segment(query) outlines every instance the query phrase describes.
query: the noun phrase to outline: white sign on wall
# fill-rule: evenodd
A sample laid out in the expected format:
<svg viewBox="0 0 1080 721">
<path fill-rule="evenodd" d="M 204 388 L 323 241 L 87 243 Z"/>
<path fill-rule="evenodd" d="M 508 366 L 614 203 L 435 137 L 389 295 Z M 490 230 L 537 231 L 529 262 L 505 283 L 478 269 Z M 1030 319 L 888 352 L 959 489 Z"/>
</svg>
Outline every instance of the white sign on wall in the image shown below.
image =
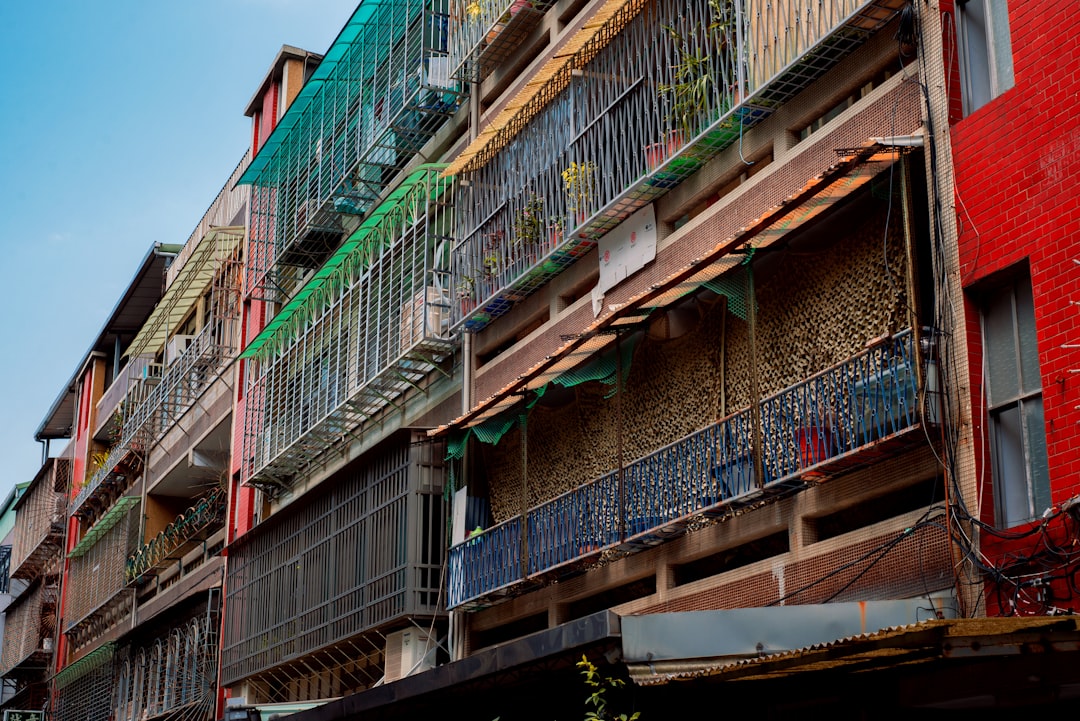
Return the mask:
<svg viewBox="0 0 1080 721">
<path fill-rule="evenodd" d="M 638 210 L 614 229 L 599 240 L 599 281 L 592 293 L 594 315 L 598 315 L 602 307 L 604 294 L 623 280 L 641 269 L 656 257 L 657 233 L 654 206 L 650 204 Z"/>
</svg>

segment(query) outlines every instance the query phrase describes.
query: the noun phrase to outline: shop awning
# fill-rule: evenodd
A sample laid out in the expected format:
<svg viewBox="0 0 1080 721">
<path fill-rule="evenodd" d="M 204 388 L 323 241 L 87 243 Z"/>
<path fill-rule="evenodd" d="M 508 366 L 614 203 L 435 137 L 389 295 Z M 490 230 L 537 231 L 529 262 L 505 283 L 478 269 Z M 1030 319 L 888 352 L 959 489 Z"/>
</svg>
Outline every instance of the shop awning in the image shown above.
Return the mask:
<svg viewBox="0 0 1080 721">
<path fill-rule="evenodd" d="M 418 167 L 381 203 L 374 209 L 357 229 L 298 292 L 291 298 L 242 352 L 240 358 L 265 357 L 279 351 L 309 323 L 321 309 L 332 303 L 334 297 L 345 285 L 352 274 L 366 268 L 374 257 L 376 250 L 393 242 L 403 220 L 415 220 L 406 217 L 415 192 L 426 192 L 430 200 L 438 199 L 451 185 L 454 179 L 439 177 L 446 165 L 426 164 Z"/>
<path fill-rule="evenodd" d="M 218 261 L 232 255 L 243 242 L 245 231 L 244 226 L 226 226 L 212 229 L 201 241 L 180 270 L 172 284 L 167 288 L 163 296 L 123 355 L 134 357 L 149 353 L 155 354 L 163 348 L 169 337 L 189 313 L 210 283 L 218 267 Z"/>
<path fill-rule="evenodd" d="M 838 162 L 807 182 L 803 188 L 728 238 L 717 244 L 712 250 L 620 306 L 612 306 L 593 323 L 516 380 L 450 423 L 429 431 L 429 435 L 435 436 L 476 426 L 492 420 L 514 407 L 528 391 L 535 391 L 614 343 L 614 332 L 618 327 L 635 325 L 652 310 L 667 306 L 741 264 L 746 256 L 733 251 L 765 248 L 808 223 L 860 188 L 899 158 L 902 148 L 870 140 L 865 146 L 845 152 Z"/>
</svg>

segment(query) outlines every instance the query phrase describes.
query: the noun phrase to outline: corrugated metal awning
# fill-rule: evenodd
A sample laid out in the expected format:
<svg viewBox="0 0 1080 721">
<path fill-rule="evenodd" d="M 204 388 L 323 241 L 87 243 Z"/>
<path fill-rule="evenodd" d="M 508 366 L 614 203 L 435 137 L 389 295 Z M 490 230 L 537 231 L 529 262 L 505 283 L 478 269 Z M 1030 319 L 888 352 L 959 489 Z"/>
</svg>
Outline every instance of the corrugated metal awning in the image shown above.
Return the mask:
<svg viewBox="0 0 1080 721">
<path fill-rule="evenodd" d="M 1028 655 L 1055 651 L 1076 653 L 1080 639 L 1080 619 L 1073 617 L 935 618 L 911 624 L 889 627 L 774 653 L 761 653 L 739 658 L 689 658 L 626 663 L 631 679 L 639 686 L 656 686 L 678 681 L 690 681 L 707 678 L 717 681 L 759 681 L 824 671 L 891 669 L 903 664 L 955 661 L 968 661 L 1019 654 Z M 798 616 L 800 606 L 767 609 Z M 762 612 L 766 609 L 739 609 Z M 627 632 L 624 618 L 624 639 Z"/>
<path fill-rule="evenodd" d="M 245 232 L 244 226 L 227 226 L 212 229 L 201 241 L 186 262 L 123 355 L 134 357 L 149 353 L 156 354 L 164 347 L 169 337 L 184 319 L 208 287 L 218 267 L 218 261 L 232 255 L 242 244 Z"/>
<path fill-rule="evenodd" d="M 393 243 L 395 230 L 408 214 L 408 205 L 416 192 L 423 191 L 428 193 L 431 200 L 439 198 L 452 184 L 453 178 L 434 179 L 434 175 L 446 167 L 440 164 L 426 164 L 418 167 L 381 203 L 372 210 L 360 226 L 285 305 L 241 353 L 240 358 L 264 357 L 279 350 L 314 318 L 316 313 L 333 302 L 333 297 L 347 282 L 347 277 L 366 268 L 379 248 Z"/>
</svg>

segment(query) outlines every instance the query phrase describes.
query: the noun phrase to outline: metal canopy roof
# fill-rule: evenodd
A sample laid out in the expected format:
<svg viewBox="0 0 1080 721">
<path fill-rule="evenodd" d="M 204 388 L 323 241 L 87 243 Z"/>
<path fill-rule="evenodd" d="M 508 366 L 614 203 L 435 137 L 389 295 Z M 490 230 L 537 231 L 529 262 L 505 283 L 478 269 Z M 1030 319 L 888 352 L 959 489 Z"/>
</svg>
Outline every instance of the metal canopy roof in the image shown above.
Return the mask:
<svg viewBox="0 0 1080 721">
<path fill-rule="evenodd" d="M 425 181 L 445 168 L 442 164 L 426 164 L 418 167 L 378 206 L 369 215 L 357 229 L 249 344 L 240 357 L 245 358 L 271 353 L 297 334 L 306 321 L 314 317 L 318 304 L 327 295 L 319 291 L 337 286 L 342 274 L 366 266 L 371 260 L 373 250 L 381 244 L 389 244 L 393 230 L 384 226 L 384 221 L 395 222 L 405 210 L 397 212 L 415 190 L 424 188 Z M 433 199 L 442 195 L 451 185 L 453 178 L 438 178 L 427 189 Z"/>
<path fill-rule="evenodd" d="M 77 558 L 82 556 L 122 519 L 130 507 L 136 504 L 140 499 L 134 496 L 124 496 L 117 500 L 93 527 L 89 529 L 80 541 L 68 554 L 67 558 Z"/>
<path fill-rule="evenodd" d="M 147 353 L 157 353 L 163 348 L 169 336 L 185 318 L 210 283 L 217 268 L 216 261 L 230 256 L 242 244 L 245 231 L 244 226 L 228 226 L 213 229 L 201 240 L 132 342 L 124 352 L 124 356 L 137 356 Z"/>
<path fill-rule="evenodd" d="M 361 2 L 323 57 L 321 62 L 288 109 L 243 175 L 236 184 L 252 184 L 260 175 L 295 125 L 303 118 L 304 112 L 313 99 L 321 90 L 321 84 L 328 79 L 349 50 L 351 45 L 360 34 L 364 25 L 382 5 L 393 3 L 380 0 L 366 0 Z"/>
<path fill-rule="evenodd" d="M 34 435 L 35 440 L 70 438 L 74 419 L 74 401 L 79 373 L 93 352 L 111 354 L 118 341 L 121 347 L 136 335 L 161 297 L 168 257 L 180 251 L 181 245 L 155 243 L 143 258 L 131 281 L 87 351 L 80 358 L 71 377 L 50 407 Z"/>
<path fill-rule="evenodd" d="M 516 406 L 525 391 L 538 389 L 614 343 L 614 335 L 608 330 L 623 325 L 635 325 L 651 310 L 667 306 L 741 264 L 745 257 L 735 252 L 741 248 L 759 249 L 771 245 L 815 218 L 852 193 L 894 162 L 902 151 L 870 140 L 864 147 L 852 151 L 824 172 L 808 181 L 803 188 L 686 266 L 603 315 L 577 335 L 501 390 L 477 404 L 468 412 L 447 424 L 431 430 L 428 435 L 437 436 L 454 429 L 467 429 L 493 419 Z"/>
</svg>

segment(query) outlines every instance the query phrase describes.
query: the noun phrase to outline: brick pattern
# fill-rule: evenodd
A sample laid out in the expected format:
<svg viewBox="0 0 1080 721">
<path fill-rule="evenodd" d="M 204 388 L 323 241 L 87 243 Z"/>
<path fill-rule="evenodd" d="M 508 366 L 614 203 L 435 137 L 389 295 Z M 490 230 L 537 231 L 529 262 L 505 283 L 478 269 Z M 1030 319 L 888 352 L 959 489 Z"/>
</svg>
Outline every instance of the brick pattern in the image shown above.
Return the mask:
<svg viewBox="0 0 1080 721">
<path fill-rule="evenodd" d="M 1026 260 L 1029 265 L 1034 296 L 1053 502 L 1060 503 L 1080 492 L 1080 373 L 1080 352 L 1069 345 L 1080 343 L 1080 315 L 1073 303 L 1080 300 L 1080 245 L 1080 197 L 1075 192 L 1080 174 L 1080 117 L 1075 111 L 1080 85 L 1080 17 L 1068 3 L 1009 2 L 1015 86 L 964 119 L 954 112 L 951 130 L 957 190 L 955 209 L 958 219 L 961 272 L 965 288 Z M 984 521 L 993 522 L 989 461 L 985 438 L 984 409 L 980 403 L 981 349 L 978 308 L 969 298 L 965 301 L 976 442 L 976 457 L 982 464 Z M 1029 550 L 1035 541 L 999 542 L 984 535 L 983 551 L 996 560 L 1007 554 Z M 951 82 L 950 108 L 959 108 L 959 84 Z M 1012 612 L 998 605 L 996 590 L 987 595 L 991 611 Z M 952 50 L 946 41 L 946 60 Z"/>
</svg>

